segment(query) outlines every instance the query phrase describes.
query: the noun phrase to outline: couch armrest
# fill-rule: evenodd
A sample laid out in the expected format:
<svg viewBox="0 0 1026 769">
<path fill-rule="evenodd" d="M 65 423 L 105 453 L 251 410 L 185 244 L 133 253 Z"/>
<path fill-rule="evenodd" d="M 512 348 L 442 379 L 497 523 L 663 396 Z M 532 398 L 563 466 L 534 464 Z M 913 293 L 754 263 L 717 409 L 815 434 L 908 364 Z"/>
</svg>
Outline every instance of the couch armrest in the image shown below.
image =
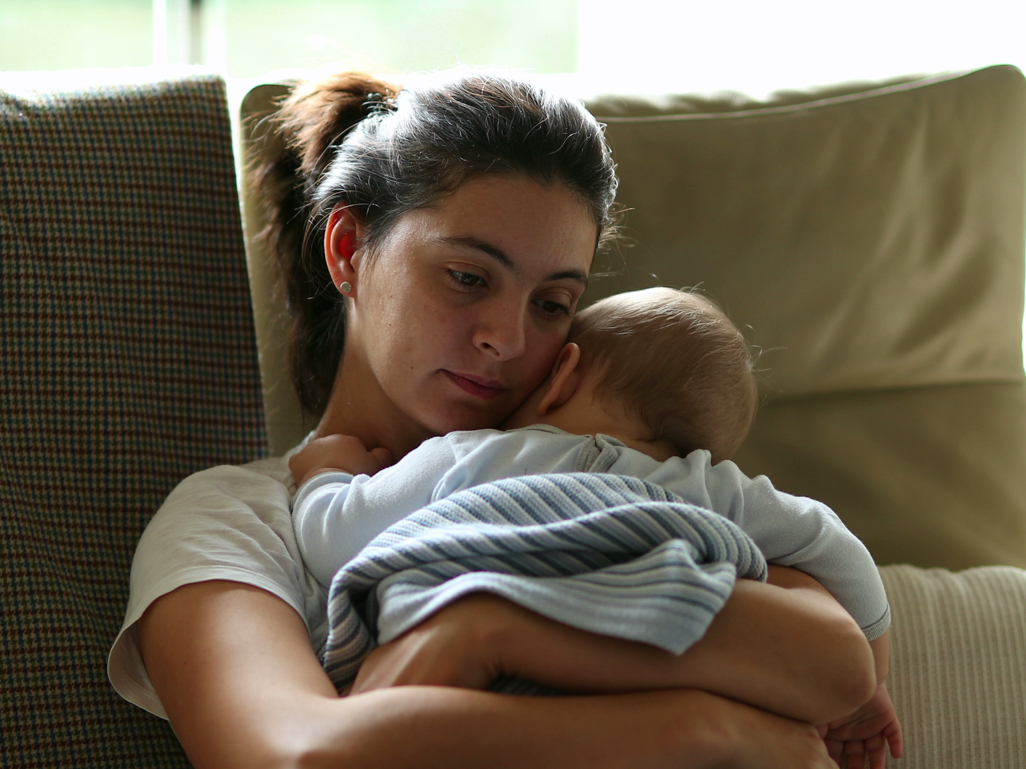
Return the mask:
<svg viewBox="0 0 1026 769">
<path fill-rule="evenodd" d="M 888 685 L 905 731 L 905 756 L 893 766 L 903 769 L 1003 769 L 1026 766 L 1026 571 L 1009 567 L 982 567 L 959 572 L 902 565 L 881 568 L 893 611 L 891 672 Z"/>
</svg>

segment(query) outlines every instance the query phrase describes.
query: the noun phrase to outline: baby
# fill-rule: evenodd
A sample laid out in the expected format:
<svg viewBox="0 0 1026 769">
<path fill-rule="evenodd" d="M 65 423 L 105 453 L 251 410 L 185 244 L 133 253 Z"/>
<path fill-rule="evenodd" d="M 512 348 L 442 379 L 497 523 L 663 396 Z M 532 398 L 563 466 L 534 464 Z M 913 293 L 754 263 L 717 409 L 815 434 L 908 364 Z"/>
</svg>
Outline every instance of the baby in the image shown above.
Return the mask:
<svg viewBox="0 0 1026 769">
<path fill-rule="evenodd" d="M 498 430 L 461 431 L 431 439 L 387 469 L 387 451 L 367 448 L 350 436 L 332 436 L 312 441 L 292 458 L 289 465 L 300 487 L 293 510 L 296 538 L 310 572 L 327 588 L 336 572 L 384 529 L 415 511 L 464 488 L 512 476 L 567 472 L 601 472 L 642 478 L 733 521 L 755 541 L 769 562 L 795 567 L 817 579 L 854 617 L 871 643 L 877 661 L 878 695 L 859 713 L 827 737 L 861 743 L 882 762 L 883 739 L 900 752 L 900 729 L 885 688 L 889 609 L 880 576 L 869 552 L 825 505 L 777 491 L 765 477 L 747 478 L 729 459 L 748 435 L 758 403 L 750 351 L 740 332 L 714 303 L 696 293 L 655 287 L 609 297 L 576 314 L 568 341 L 545 382 Z"/>
</svg>

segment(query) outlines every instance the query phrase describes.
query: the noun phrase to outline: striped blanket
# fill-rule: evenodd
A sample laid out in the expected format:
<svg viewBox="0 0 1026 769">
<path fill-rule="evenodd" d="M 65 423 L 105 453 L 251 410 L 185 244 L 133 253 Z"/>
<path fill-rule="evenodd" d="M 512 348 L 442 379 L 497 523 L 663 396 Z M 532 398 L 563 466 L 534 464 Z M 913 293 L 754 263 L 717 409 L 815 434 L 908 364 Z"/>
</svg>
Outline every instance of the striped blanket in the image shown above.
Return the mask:
<svg viewBox="0 0 1026 769">
<path fill-rule="evenodd" d="M 477 590 L 494 593 L 552 619 L 592 632 L 652 644 L 678 655 L 699 639 L 730 594 L 736 577 L 766 579 L 766 561 L 752 539 L 728 519 L 688 503 L 655 485 L 639 479 L 608 474 L 570 473 L 518 477 L 476 486 L 429 505 L 388 528 L 337 573 L 330 587 L 328 605 L 329 631 L 321 656 L 324 667 L 340 693 L 351 684 L 363 659 L 378 644 L 392 640 L 456 599 Z"/>
</svg>

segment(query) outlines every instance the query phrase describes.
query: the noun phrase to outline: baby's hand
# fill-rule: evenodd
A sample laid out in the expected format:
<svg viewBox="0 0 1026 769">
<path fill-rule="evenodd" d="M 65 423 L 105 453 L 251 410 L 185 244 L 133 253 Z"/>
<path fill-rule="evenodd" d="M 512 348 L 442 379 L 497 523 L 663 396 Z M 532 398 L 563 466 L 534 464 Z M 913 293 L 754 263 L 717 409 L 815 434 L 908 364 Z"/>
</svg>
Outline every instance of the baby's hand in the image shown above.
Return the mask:
<svg viewBox="0 0 1026 769">
<path fill-rule="evenodd" d="M 353 436 L 338 434 L 312 440 L 289 460 L 289 466 L 298 486 L 303 484 L 308 479 L 321 472 L 332 470 L 338 470 L 355 475 L 360 474 L 372 475 L 391 463 L 391 454 L 387 449 L 379 447 L 369 451 L 361 440 Z"/>
<path fill-rule="evenodd" d="M 885 685 L 881 682 L 872 698 L 854 713 L 847 717 L 831 723 L 821 729 L 830 755 L 841 769 L 863 769 L 868 756 L 871 769 L 884 769 L 887 747 L 892 758 L 900 758 L 903 750 L 903 739 L 901 726 Z"/>
</svg>

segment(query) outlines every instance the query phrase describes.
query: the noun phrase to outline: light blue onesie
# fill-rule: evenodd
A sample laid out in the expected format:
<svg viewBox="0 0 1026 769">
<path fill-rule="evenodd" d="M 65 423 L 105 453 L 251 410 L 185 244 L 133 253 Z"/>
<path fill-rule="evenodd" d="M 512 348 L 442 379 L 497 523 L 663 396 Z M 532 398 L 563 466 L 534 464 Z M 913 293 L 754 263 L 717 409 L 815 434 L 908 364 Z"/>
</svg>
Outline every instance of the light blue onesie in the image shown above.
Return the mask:
<svg viewBox="0 0 1026 769">
<path fill-rule="evenodd" d="M 720 514 L 735 523 L 754 540 L 770 563 L 794 567 L 818 580 L 856 620 L 869 640 L 879 637 L 890 625 L 890 612 L 883 584 L 871 554 L 827 506 L 810 499 L 777 491 L 766 477 L 747 478 L 730 460 L 712 466 L 710 453 L 702 450 L 660 462 L 609 436 L 578 436 L 543 424 L 509 431 L 489 430 L 461 431 L 430 439 L 396 464 L 370 476 L 331 471 L 316 475 L 300 488 L 293 507 L 293 525 L 306 568 L 327 588 L 337 571 L 383 530 L 415 511 L 460 490 L 484 483 L 515 476 L 568 472 L 601 472 L 640 478 L 660 486 L 689 502 Z"/>
</svg>

